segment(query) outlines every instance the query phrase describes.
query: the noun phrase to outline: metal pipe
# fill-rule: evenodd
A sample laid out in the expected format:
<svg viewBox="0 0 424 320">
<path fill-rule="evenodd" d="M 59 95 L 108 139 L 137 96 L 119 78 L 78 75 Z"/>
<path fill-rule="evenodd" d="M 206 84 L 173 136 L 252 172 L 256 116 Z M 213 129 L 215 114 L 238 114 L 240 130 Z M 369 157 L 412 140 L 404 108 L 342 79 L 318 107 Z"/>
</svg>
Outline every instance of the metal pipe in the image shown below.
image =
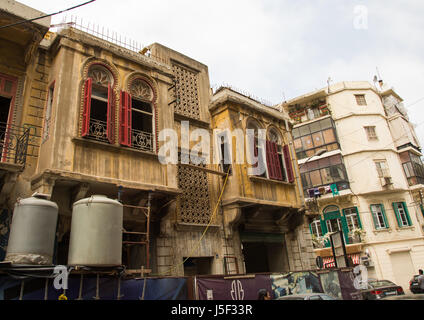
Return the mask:
<svg viewBox="0 0 424 320">
<path fill-rule="evenodd" d="M 22 280 L 21 282 L 21 286 L 19 300 L 23 300 L 24 285 L 24 282 L 26 281 Z"/>
<path fill-rule="evenodd" d="M 148 195 L 147 214 L 147 225 L 146 229 L 147 234 L 146 239 L 146 259 L 147 259 L 146 263 L 147 269 L 150 269 L 150 226 L 150 222 L 151 204 L 151 194 L 149 191 Z"/>
<path fill-rule="evenodd" d="M 99 291 L 99 273 L 97 273 L 96 289 L 96 297 L 95 295 L 94 299 L 99 300 L 100 300 Z"/>
<path fill-rule="evenodd" d="M 119 300 L 124 296 L 120 294 L 121 292 L 121 277 L 119 277 L 118 280 L 118 287 L 117 300 Z"/>
<path fill-rule="evenodd" d="M 83 280 L 83 274 L 81 273 L 80 281 L 79 294 L 77 300 L 83 300 L 82 297 Z"/>
<path fill-rule="evenodd" d="M 44 300 L 48 300 L 48 286 L 49 278 L 46 278 L 45 285 L 45 289 Z"/>
</svg>

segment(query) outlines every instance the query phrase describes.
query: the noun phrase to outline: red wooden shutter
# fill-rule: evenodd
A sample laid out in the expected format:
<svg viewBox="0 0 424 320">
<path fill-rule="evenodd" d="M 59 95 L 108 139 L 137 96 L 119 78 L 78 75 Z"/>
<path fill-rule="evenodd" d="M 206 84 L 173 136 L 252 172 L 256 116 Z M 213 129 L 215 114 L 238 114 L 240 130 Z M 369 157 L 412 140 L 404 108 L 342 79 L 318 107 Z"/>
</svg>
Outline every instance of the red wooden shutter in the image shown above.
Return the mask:
<svg viewBox="0 0 424 320">
<path fill-rule="evenodd" d="M 92 85 L 92 80 L 93 79 L 89 78 L 85 81 L 84 93 L 84 97 L 83 116 L 83 121 L 82 125 L 81 136 L 84 137 L 88 135 L 89 134 L 90 120 L 91 99 Z"/>
<path fill-rule="evenodd" d="M 275 169 L 275 173 L 276 179 L 281 180 L 282 180 L 282 170 L 279 156 L 278 151 L 278 147 L 277 143 L 273 142 L 272 141 L 274 156 L 275 162 L 274 160 Z"/>
<path fill-rule="evenodd" d="M 127 92 L 121 91 L 120 100 L 120 144 L 128 146 L 131 146 L 131 98 L 129 94 Z"/>
<path fill-rule="evenodd" d="M 272 152 L 272 146 L 270 141 L 266 140 L 266 160 L 268 171 L 268 175 L 270 179 L 275 179 L 274 168 L 274 163 L 273 165 L 274 158 Z"/>
<path fill-rule="evenodd" d="M 287 170 L 288 180 L 290 183 L 294 182 L 293 168 L 292 166 L 290 154 L 288 145 L 284 145 L 283 148 L 284 157 Z"/>
<path fill-rule="evenodd" d="M 111 87 L 110 82 L 108 85 L 108 98 L 107 119 L 107 137 L 110 143 L 114 145 L 115 139 L 115 99 L 113 90 Z"/>
</svg>

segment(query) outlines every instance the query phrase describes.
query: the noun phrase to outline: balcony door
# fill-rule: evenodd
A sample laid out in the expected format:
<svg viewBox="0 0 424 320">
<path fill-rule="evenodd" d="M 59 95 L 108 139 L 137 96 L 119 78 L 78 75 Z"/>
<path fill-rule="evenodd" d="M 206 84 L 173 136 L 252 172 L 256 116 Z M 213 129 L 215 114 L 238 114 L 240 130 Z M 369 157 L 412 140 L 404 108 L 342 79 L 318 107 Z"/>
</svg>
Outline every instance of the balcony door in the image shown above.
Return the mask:
<svg viewBox="0 0 424 320">
<path fill-rule="evenodd" d="M 1 161 L 3 162 L 7 161 L 8 157 L 8 152 L 11 147 L 11 139 L 12 123 L 13 107 L 15 99 L 17 81 L 15 78 L 0 74 L 0 146 L 2 155 L 1 156 Z"/>
<path fill-rule="evenodd" d="M 337 206 L 332 205 L 327 207 L 323 210 L 324 218 L 324 223 L 322 227 L 324 233 L 331 233 L 335 232 L 342 231 L 345 239 L 345 243 L 349 243 L 348 237 L 349 233 L 347 223 L 345 217 L 341 215 L 340 210 Z M 328 243 L 326 246 L 330 246 L 332 244 Z"/>
</svg>

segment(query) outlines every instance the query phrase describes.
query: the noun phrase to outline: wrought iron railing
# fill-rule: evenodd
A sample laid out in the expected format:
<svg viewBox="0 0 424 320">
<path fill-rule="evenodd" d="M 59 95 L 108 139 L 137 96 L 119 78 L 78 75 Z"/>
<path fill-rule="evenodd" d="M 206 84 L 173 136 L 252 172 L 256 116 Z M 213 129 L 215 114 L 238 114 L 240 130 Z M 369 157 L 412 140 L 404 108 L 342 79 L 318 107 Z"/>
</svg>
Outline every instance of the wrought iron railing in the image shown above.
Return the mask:
<svg viewBox="0 0 424 320">
<path fill-rule="evenodd" d="M 145 151 L 153 151 L 153 137 L 151 133 L 140 131 L 141 130 L 132 129 L 131 146 L 134 148 Z"/>
<path fill-rule="evenodd" d="M 90 123 L 88 137 L 92 139 L 104 142 L 108 142 L 107 131 L 107 123 L 108 122 L 95 119 L 90 119 Z"/>
<path fill-rule="evenodd" d="M 27 151 L 30 133 L 30 128 L 21 127 L 8 124 L 0 122 L 0 143 L 1 157 L 0 161 L 3 162 L 18 164 L 24 166 L 26 162 Z"/>
</svg>

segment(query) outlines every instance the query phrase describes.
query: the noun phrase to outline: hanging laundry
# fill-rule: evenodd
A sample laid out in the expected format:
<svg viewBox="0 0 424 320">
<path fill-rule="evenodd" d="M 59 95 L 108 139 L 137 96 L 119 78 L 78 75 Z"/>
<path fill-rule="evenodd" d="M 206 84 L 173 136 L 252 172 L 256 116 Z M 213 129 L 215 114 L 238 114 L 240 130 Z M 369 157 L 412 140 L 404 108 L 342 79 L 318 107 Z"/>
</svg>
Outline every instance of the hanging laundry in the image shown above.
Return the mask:
<svg viewBox="0 0 424 320">
<path fill-rule="evenodd" d="M 339 195 L 338 188 L 337 190 L 337 185 L 335 184 L 331 184 L 333 185 L 330 185 L 331 190 L 333 194 L 333 196 L 338 195 Z"/>
</svg>

